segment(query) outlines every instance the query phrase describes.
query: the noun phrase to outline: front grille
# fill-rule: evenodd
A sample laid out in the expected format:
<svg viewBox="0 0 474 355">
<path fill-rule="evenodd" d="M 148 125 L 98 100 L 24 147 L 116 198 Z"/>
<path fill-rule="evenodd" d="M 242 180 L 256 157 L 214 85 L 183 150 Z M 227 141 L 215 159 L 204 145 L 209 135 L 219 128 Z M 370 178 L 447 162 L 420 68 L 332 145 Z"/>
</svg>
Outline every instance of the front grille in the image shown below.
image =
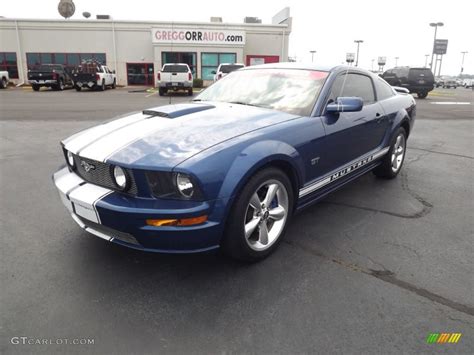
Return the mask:
<svg viewBox="0 0 474 355">
<path fill-rule="evenodd" d="M 81 157 L 77 155 L 74 155 L 75 166 L 74 171 L 84 180 L 93 184 L 118 191 L 123 191 L 118 189 L 114 182 L 112 175 L 112 165 L 110 164 L 97 161 Z M 133 195 L 137 195 L 137 187 L 132 173 L 129 169 L 125 169 L 128 173 L 130 180 L 129 188 L 125 192 Z M 87 166 L 91 168 L 89 171 L 85 171 Z"/>
<path fill-rule="evenodd" d="M 89 228 L 95 230 L 108 236 L 121 241 L 139 246 L 140 245 L 133 235 L 123 232 L 118 231 L 100 224 L 93 222 L 79 216 L 77 216 L 86 227 L 86 231 L 88 227 Z"/>
</svg>

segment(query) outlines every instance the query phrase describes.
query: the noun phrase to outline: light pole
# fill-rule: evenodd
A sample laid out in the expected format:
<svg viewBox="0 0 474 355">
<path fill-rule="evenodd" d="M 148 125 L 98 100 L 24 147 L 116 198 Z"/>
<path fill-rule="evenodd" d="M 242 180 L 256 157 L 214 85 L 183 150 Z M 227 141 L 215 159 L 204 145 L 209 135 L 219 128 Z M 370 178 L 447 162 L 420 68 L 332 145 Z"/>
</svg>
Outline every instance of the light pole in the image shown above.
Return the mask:
<svg viewBox="0 0 474 355">
<path fill-rule="evenodd" d="M 437 32 L 437 28 L 440 27 L 441 27 L 445 24 L 442 22 L 433 23 L 435 22 L 429 24 L 430 26 L 435 28 L 434 35 L 433 47 L 432 52 L 432 56 L 430 65 L 430 69 L 433 70 L 434 50 L 434 46 L 436 41 Z"/>
<path fill-rule="evenodd" d="M 465 56 L 468 52 L 469 51 L 462 51 L 461 54 L 462 54 L 462 58 L 461 69 L 460 73 L 462 76 L 463 71 L 463 67 Z"/>
<path fill-rule="evenodd" d="M 375 59 L 372 59 L 371 62 L 372 62 L 371 67 L 372 72 L 374 69 L 374 63 Z"/>
<path fill-rule="evenodd" d="M 357 47 L 356 62 L 355 66 L 357 67 L 358 66 L 359 56 L 359 47 L 362 42 L 363 44 L 363 40 L 354 40 L 355 43 L 357 43 Z"/>
<path fill-rule="evenodd" d="M 424 67 L 426 68 L 427 66 L 429 55 L 430 54 L 426 54 L 425 57 L 425 63 Z"/>
<path fill-rule="evenodd" d="M 312 62 L 314 62 L 314 54 L 318 51 L 314 50 L 310 50 L 309 52 L 311 53 L 312 57 Z"/>
<path fill-rule="evenodd" d="M 399 57 L 395 57 L 395 67 L 399 66 L 398 65 L 398 61 Z"/>
</svg>

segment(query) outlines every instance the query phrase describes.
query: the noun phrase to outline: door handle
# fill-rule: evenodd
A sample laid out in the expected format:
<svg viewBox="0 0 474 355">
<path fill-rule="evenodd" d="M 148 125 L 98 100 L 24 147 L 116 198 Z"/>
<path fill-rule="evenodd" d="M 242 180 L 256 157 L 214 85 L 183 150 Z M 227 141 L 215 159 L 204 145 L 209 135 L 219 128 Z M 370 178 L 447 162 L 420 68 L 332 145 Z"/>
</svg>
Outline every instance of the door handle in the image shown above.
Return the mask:
<svg viewBox="0 0 474 355">
<path fill-rule="evenodd" d="M 375 117 L 377 122 L 378 123 L 380 123 L 381 122 L 383 117 L 380 113 L 376 113 Z"/>
</svg>

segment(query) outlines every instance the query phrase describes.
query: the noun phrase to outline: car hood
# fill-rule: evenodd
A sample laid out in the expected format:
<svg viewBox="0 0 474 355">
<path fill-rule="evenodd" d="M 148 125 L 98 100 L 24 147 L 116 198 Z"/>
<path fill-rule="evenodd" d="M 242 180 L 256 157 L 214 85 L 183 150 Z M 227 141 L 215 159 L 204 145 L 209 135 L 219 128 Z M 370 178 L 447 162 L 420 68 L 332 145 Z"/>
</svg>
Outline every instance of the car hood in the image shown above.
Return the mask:
<svg viewBox="0 0 474 355">
<path fill-rule="evenodd" d="M 62 142 L 66 149 L 80 156 L 94 160 L 107 162 L 125 166 L 140 168 L 170 169 L 199 152 L 232 138 L 269 126 L 299 117 L 294 115 L 273 110 L 236 104 L 206 102 L 200 103 L 181 104 L 158 107 L 124 117 L 80 132 Z"/>
</svg>

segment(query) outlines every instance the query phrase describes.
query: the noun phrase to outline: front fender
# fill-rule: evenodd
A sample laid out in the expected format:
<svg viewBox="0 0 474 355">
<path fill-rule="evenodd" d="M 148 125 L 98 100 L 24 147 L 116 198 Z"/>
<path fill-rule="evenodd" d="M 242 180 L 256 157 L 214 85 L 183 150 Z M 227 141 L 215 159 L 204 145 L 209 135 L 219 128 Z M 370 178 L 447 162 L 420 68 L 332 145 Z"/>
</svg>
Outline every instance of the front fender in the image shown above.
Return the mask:
<svg viewBox="0 0 474 355">
<path fill-rule="evenodd" d="M 275 140 L 266 140 L 253 143 L 238 154 L 228 170 L 218 194 L 219 198 L 234 197 L 240 191 L 251 176 L 264 166 L 276 162 L 281 163 L 283 162 L 292 167 L 298 182 L 304 181 L 304 176 L 300 176 L 304 173 L 303 159 L 295 148 L 284 142 Z"/>
</svg>

